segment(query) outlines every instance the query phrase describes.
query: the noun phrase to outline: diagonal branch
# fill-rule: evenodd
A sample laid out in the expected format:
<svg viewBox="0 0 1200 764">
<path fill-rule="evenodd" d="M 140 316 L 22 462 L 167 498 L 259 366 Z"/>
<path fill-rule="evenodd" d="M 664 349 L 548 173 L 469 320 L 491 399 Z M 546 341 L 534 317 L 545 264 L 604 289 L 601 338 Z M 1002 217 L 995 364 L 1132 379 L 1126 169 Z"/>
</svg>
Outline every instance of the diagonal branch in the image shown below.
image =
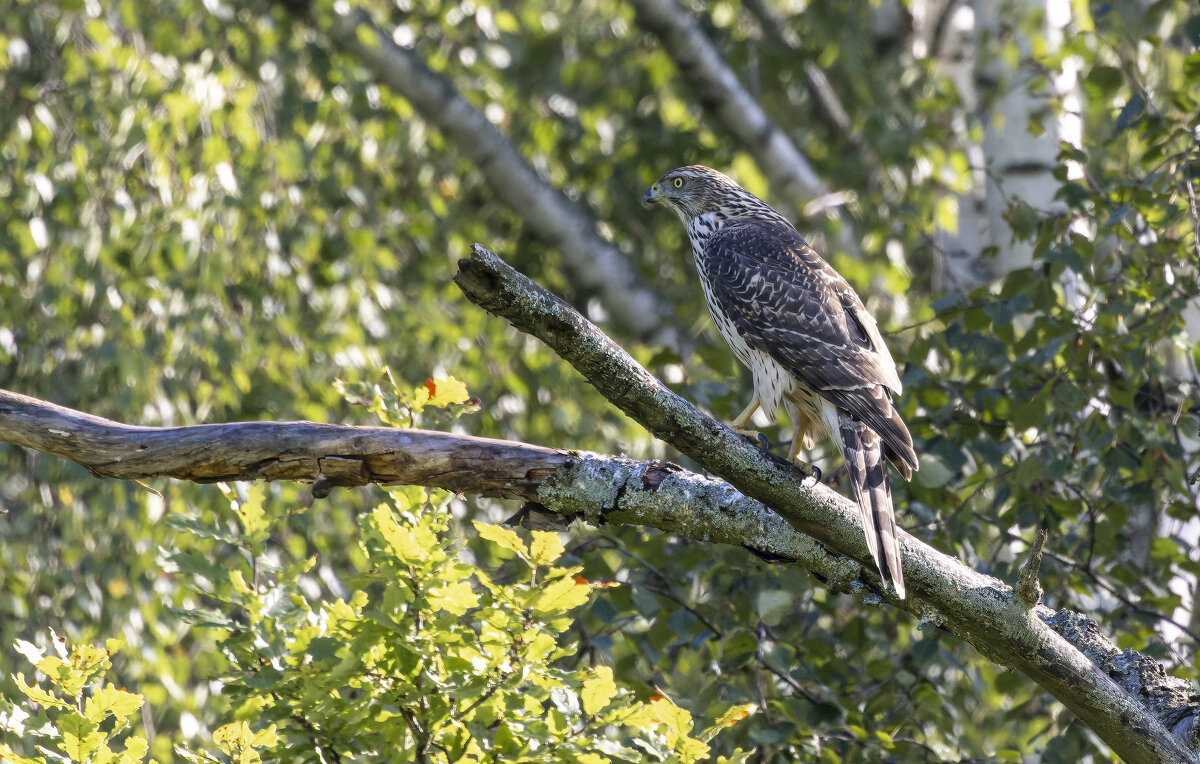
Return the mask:
<svg viewBox="0 0 1200 764">
<path fill-rule="evenodd" d="M 578 518 L 593 525 L 614 524 L 650 527 L 701 542 L 734 544 L 775 563 L 797 564 L 819 575 L 833 590 L 864 593 L 875 570 L 836 553 L 796 529 L 776 513 L 721 480 L 695 474 L 668 463 L 639 461 L 585 452 L 568 452 L 529 444 L 428 431 L 327 425 L 307 422 L 252 422 L 165 428 L 126 425 L 0 389 L 0 440 L 40 450 L 81 464 L 96 476 L 138 480 L 161 476 L 194 481 L 281 479 L 314 481 L 314 493 L 319 485 L 417 484 L 464 493 L 529 500 L 567 520 Z M 1038 608 L 1037 615 L 1133 695 L 1144 698 L 1151 709 L 1181 740 L 1193 733 L 1196 712 L 1188 683 L 1165 675 L 1158 664 L 1129 649 L 1120 653 L 1090 620 L 1077 613 Z M 835 501 L 831 509 L 853 518 L 853 509 Z"/>
<path fill-rule="evenodd" d="M 562 252 L 564 260 L 581 286 L 597 291 L 613 319 L 641 337 L 660 336 L 669 313 L 656 295 L 645 287 L 625 256 L 597 233 L 589 213 L 539 176 L 536 171 L 484 114 L 470 104 L 447 78 L 430 70 L 415 52 L 394 42 L 390 34 L 373 22 L 365 11 L 356 9 L 334 17 L 330 31 L 333 44 L 352 55 L 378 79 L 409 101 L 423 118 L 454 142 L 458 150 L 476 165 L 497 198 L 520 216 L 528 230 Z"/>
<path fill-rule="evenodd" d="M 887 600 L 958 633 L 996 661 L 1025 671 L 1069 706 L 1129 762 L 1196 761 L 1184 745 L 1195 746 L 1197 707 L 1188 682 L 1167 675 L 1157 663 L 1131 650 L 1121 652 L 1082 614 L 1039 607 L 1029 611 L 1003 583 L 975 572 L 904 534 L 904 559 L 912 584 L 909 599 L 901 602 L 882 592 L 852 504 L 824 486 L 806 488 L 794 468 L 757 450 L 675 396 L 574 311 L 480 248 L 475 258 L 463 261 L 458 281 L 479 303 L 520 323 L 534 321 L 542 338 L 582 369 L 604 394 L 715 472 L 720 469 L 764 496 L 763 482 L 777 481 L 775 511 L 723 481 L 694 474 L 669 464 L 545 448 L 529 444 L 417 430 L 340 426 L 302 422 L 251 422 L 166 428 L 129 426 L 0 389 L 0 440 L 40 450 L 81 464 L 98 477 L 133 479 L 164 477 L 195 481 L 279 479 L 314 481 L 314 488 L 407 483 L 496 497 L 524 499 L 569 520 L 651 527 L 704 542 L 738 545 L 767 560 L 797 564 L 819 575 L 834 590 L 869 594 L 875 602 Z"/>
<path fill-rule="evenodd" d="M 470 300 L 540 339 L 579 370 L 604 396 L 653 433 L 751 497 L 772 508 L 795 529 L 859 563 L 861 576 L 877 583 L 870 556 L 853 504 L 824 485 L 806 486 L 801 471 L 773 456 L 765 454 L 673 393 L 572 308 L 504 263 L 495 254 L 476 244 L 474 256 L 460 260 L 456 282 Z M 1171 705 L 1150 707 L 1123 687 L 1045 622 L 1055 615 L 1045 607 L 1031 610 L 1002 582 L 973 570 L 901 531 L 901 553 L 909 588 L 909 600 L 896 600 L 890 589 L 877 592 L 878 597 L 950 629 L 997 663 L 1021 670 L 1055 696 L 1128 762 L 1200 762 L 1194 751 L 1197 708 L 1186 689 L 1166 681 L 1177 691 Z"/>
<path fill-rule="evenodd" d="M 797 203 L 807 203 L 829 195 L 829 191 L 808 160 L 789 137 L 772 119 L 741 83 L 736 74 L 687 10 L 676 0 L 633 0 L 639 25 L 659 38 L 684 77 L 694 88 L 701 103 L 719 122 L 725 130 L 735 137 L 754 158 L 778 192 Z M 836 208 L 824 207 L 830 217 L 838 217 Z"/>
</svg>

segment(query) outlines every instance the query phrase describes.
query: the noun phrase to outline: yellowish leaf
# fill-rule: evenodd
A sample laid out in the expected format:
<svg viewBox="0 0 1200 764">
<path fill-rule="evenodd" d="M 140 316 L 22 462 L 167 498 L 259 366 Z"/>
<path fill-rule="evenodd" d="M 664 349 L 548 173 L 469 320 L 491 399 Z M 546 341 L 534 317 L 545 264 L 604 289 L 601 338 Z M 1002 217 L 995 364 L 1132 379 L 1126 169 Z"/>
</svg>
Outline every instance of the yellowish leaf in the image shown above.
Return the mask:
<svg viewBox="0 0 1200 764">
<path fill-rule="evenodd" d="M 93 752 L 104 743 L 106 736 L 104 732 L 98 730 L 98 725 L 72 709 L 68 712 L 58 717 L 57 726 L 62 739 L 61 744 L 64 750 L 73 761 L 83 762 L 88 760 Z"/>
<path fill-rule="evenodd" d="M 525 545 L 517 534 L 510 529 L 477 521 L 473 521 L 474 526 L 481 537 L 515 553 L 523 559 L 529 559 Z"/>
<path fill-rule="evenodd" d="M 466 403 L 470 398 L 464 383 L 453 377 L 445 379 L 427 379 L 424 386 L 429 396 L 425 404 L 426 406 L 444 407 L 455 404 Z"/>
<path fill-rule="evenodd" d="M 530 547 L 531 562 L 535 565 L 549 565 L 556 561 L 565 549 L 557 532 L 547 531 L 532 531 L 532 541 Z"/>
<path fill-rule="evenodd" d="M 0 743 L 0 761 L 7 762 L 14 764 L 44 764 L 45 759 L 39 758 L 35 759 L 22 756 L 16 753 L 8 744 Z"/>
<path fill-rule="evenodd" d="M 734 725 L 754 712 L 758 706 L 752 704 L 731 706 L 709 727 L 699 737 L 705 742 L 709 742 L 720 732 Z"/>
<path fill-rule="evenodd" d="M 651 699 L 650 704 L 657 719 L 673 732 L 680 735 L 686 735 L 692 728 L 692 719 L 689 712 L 673 703 L 670 699 L 660 695 Z"/>
<path fill-rule="evenodd" d="M 148 753 L 148 743 L 145 738 L 135 735 L 131 735 L 126 739 L 125 744 L 126 747 L 119 760 L 120 764 L 135 764 L 142 761 Z"/>
<path fill-rule="evenodd" d="M 457 615 L 462 615 L 479 604 L 478 595 L 467 581 L 459 581 L 431 590 L 430 595 L 430 604 L 435 608 Z"/>
<path fill-rule="evenodd" d="M 143 696 L 116 688 L 112 685 L 106 685 L 86 700 L 84 708 L 84 716 L 91 721 L 99 724 L 103 720 L 106 714 L 111 714 L 117 719 L 119 723 L 137 711 L 143 705 Z"/>
<path fill-rule="evenodd" d="M 276 729 L 276 725 L 272 724 L 267 728 L 256 733 L 251 740 L 251 745 L 256 746 L 272 746 L 276 745 L 278 741 L 278 737 Z"/>
<path fill-rule="evenodd" d="M 411 564 L 425 561 L 437 540 L 428 529 L 400 525 L 387 505 L 381 504 L 372 513 L 371 517 L 374 525 L 387 545 L 391 553 L 400 561 L 406 564 Z"/>
<path fill-rule="evenodd" d="M 44 690 L 34 685 L 27 684 L 22 673 L 18 673 L 13 676 L 20 690 L 31 700 L 34 702 L 47 707 L 66 708 L 71 708 L 70 704 L 58 698 L 53 692 Z"/>
<path fill-rule="evenodd" d="M 561 614 L 580 606 L 588 600 L 591 590 L 590 586 L 578 584 L 571 578 L 559 578 L 549 583 L 539 594 L 533 604 L 535 611 L 541 616 Z"/>
<path fill-rule="evenodd" d="M 264 507 L 265 495 L 265 486 L 261 483 L 254 483 L 248 486 L 246 500 L 238 502 L 237 514 L 242 524 L 244 534 L 248 537 L 253 538 L 267 531 L 269 523 Z"/>
<path fill-rule="evenodd" d="M 242 594 L 249 594 L 251 589 L 245 580 L 244 576 L 241 571 L 236 569 L 229 572 L 231 584 L 235 592 Z"/>
<path fill-rule="evenodd" d="M 595 667 L 584 681 L 580 696 L 585 713 L 593 715 L 600 713 L 617 693 L 617 688 L 613 679 L 613 670 L 607 666 L 601 665 Z"/>
</svg>

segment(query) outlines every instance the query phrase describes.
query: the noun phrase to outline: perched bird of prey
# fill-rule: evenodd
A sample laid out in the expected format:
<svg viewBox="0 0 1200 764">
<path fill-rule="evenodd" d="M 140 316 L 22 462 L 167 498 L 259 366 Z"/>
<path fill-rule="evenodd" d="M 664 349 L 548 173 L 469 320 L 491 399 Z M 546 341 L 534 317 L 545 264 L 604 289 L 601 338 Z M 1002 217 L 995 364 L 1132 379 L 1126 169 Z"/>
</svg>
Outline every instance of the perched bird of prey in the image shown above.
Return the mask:
<svg viewBox="0 0 1200 764">
<path fill-rule="evenodd" d="M 811 446 L 815 436 L 825 434 L 840 448 L 845 460 L 871 553 L 884 579 L 890 579 L 900 599 L 906 596 L 885 457 L 907 481 L 919 465 L 909 432 L 891 402 L 902 390 L 896 367 L 874 321 L 851 286 L 809 246 L 784 216 L 716 170 L 690 165 L 667 172 L 644 193 L 643 205 L 661 204 L 674 210 L 685 224 L 711 318 L 740 361 L 752 371 L 755 398 L 729 426 L 741 433 L 759 406 L 773 419 L 780 407 L 786 410 L 794 426 L 789 461 L 795 461 L 801 444 Z"/>
</svg>

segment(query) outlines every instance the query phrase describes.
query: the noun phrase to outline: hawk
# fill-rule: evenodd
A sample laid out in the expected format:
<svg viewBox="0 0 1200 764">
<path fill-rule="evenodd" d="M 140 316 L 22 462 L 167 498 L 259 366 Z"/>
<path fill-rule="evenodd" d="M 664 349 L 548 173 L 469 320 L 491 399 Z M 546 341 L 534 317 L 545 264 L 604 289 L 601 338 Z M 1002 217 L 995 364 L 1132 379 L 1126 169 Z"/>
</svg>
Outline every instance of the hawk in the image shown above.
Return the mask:
<svg viewBox="0 0 1200 764">
<path fill-rule="evenodd" d="M 900 599 L 906 596 L 885 457 L 907 481 L 919 467 L 911 436 L 891 401 L 902 389 L 896 367 L 875 323 L 851 285 L 813 250 L 784 216 L 721 173 L 703 166 L 687 166 L 667 172 L 644 193 L 644 206 L 659 204 L 674 210 L 685 225 L 709 310 L 715 324 L 740 361 L 752 371 L 754 399 L 729 426 L 746 435 L 746 425 L 759 406 L 773 419 L 782 407 L 793 422 L 793 438 L 788 459 L 795 462 L 801 445 L 811 446 L 816 436 L 823 434 L 839 447 L 845 460 L 871 553 L 885 581 L 890 579 Z"/>
</svg>

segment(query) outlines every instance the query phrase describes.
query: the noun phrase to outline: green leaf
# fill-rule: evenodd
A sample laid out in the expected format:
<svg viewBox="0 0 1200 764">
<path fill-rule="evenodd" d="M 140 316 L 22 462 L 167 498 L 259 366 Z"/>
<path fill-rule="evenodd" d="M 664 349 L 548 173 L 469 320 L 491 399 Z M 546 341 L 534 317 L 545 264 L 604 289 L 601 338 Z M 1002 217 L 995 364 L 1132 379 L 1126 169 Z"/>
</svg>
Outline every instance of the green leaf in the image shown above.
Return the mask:
<svg viewBox="0 0 1200 764">
<path fill-rule="evenodd" d="M 602 664 L 593 668 L 585 679 L 580 695 L 583 708 L 586 713 L 593 715 L 600 713 L 617 693 L 617 688 L 613 678 L 613 672 L 611 668 Z"/>
<path fill-rule="evenodd" d="M 555 562 L 561 555 L 565 549 L 557 532 L 547 531 L 532 531 L 532 540 L 529 553 L 532 565 L 549 565 Z"/>
<path fill-rule="evenodd" d="M 1114 131 L 1118 134 L 1122 132 L 1134 124 L 1137 118 L 1141 116 L 1145 109 L 1146 104 L 1144 96 L 1140 93 L 1137 93 L 1127 101 L 1121 110 L 1114 126 Z"/>
<path fill-rule="evenodd" d="M 105 742 L 106 734 L 98 730 L 98 724 L 88 719 L 73 710 L 59 716 L 57 720 L 57 726 L 62 739 L 62 748 L 73 760 L 81 762 L 86 761 L 97 748 Z"/>
<path fill-rule="evenodd" d="M 530 559 L 524 544 L 518 535 L 510 529 L 477 521 L 472 522 L 479 536 L 513 552 L 523 559 Z"/>
<path fill-rule="evenodd" d="M 920 468 L 914 476 L 917 482 L 921 485 L 928 488 L 939 488 L 949 483 L 955 474 L 940 457 L 934 454 L 925 453 L 920 456 Z"/>
<path fill-rule="evenodd" d="M 86 700 L 84 708 L 84 716 L 89 720 L 97 723 L 102 722 L 106 714 L 111 714 L 121 723 L 140 708 L 144 701 L 142 696 L 119 689 L 111 685 L 105 685 Z"/>
<path fill-rule="evenodd" d="M 1124 83 L 1124 76 L 1120 70 L 1111 66 L 1095 66 L 1087 73 L 1086 82 L 1095 87 L 1099 95 L 1110 95 Z"/>
</svg>

